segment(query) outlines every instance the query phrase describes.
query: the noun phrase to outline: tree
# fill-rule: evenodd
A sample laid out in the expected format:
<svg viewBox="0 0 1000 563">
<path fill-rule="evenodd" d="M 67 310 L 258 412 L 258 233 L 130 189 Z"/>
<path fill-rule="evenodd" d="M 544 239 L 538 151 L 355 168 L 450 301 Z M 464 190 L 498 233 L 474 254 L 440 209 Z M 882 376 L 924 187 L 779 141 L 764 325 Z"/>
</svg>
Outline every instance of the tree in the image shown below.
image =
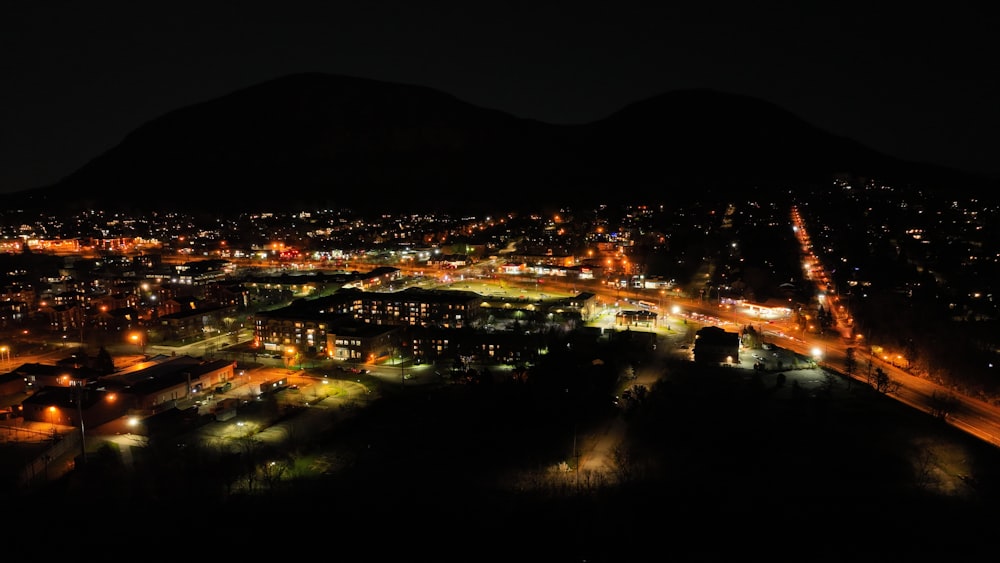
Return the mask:
<svg viewBox="0 0 1000 563">
<path fill-rule="evenodd" d="M 632 380 L 636 379 L 636 374 L 634 366 L 630 363 L 625 367 L 625 371 L 624 375 L 626 380 Z"/>
<path fill-rule="evenodd" d="M 762 338 L 760 333 L 751 325 L 747 325 L 743 330 L 743 343 L 746 348 L 760 348 L 762 343 Z"/>
<path fill-rule="evenodd" d="M 900 386 L 899 382 L 892 380 L 886 372 L 879 366 L 869 377 L 869 383 L 880 393 L 885 394 L 889 394 L 897 391 Z"/>
<path fill-rule="evenodd" d="M 921 487 L 925 487 L 933 483 L 935 469 L 938 464 L 938 458 L 929 449 L 921 448 L 913 460 L 914 480 L 915 484 Z"/>
<path fill-rule="evenodd" d="M 114 361 L 107 349 L 102 346 L 99 350 L 96 357 L 96 369 L 103 374 L 112 374 L 115 370 Z"/>
<path fill-rule="evenodd" d="M 258 461 L 257 471 L 259 474 L 259 481 L 269 490 L 273 490 L 276 486 L 283 478 L 290 468 L 292 464 L 288 459 L 271 460 L 267 459 L 262 459 Z"/>
<path fill-rule="evenodd" d="M 641 405 L 647 397 L 649 393 L 649 389 L 646 386 L 639 384 L 630 387 L 624 390 L 621 395 L 621 400 L 625 413 L 629 414 Z"/>
<path fill-rule="evenodd" d="M 257 490 L 259 485 L 258 479 L 262 476 L 258 470 L 261 463 L 261 453 L 264 448 L 263 444 L 260 440 L 251 430 L 233 440 L 241 463 L 240 472 L 240 480 L 245 492 L 253 492 Z"/>
<path fill-rule="evenodd" d="M 846 354 L 844 364 L 844 371 L 847 376 L 848 388 L 850 389 L 857 367 L 857 361 L 855 355 L 855 348 L 851 347 L 846 349 Z"/>
</svg>

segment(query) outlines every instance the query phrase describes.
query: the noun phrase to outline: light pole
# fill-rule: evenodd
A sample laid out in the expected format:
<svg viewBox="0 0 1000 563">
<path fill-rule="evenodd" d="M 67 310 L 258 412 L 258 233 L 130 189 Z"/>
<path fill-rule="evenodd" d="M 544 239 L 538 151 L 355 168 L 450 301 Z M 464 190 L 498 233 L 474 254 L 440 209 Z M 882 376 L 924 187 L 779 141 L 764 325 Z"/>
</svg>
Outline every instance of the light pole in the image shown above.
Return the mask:
<svg viewBox="0 0 1000 563">
<path fill-rule="evenodd" d="M 399 347 L 395 347 L 394 350 L 396 354 L 400 369 L 401 386 L 405 384 L 405 374 L 403 361 L 402 357 L 402 353 Z"/>
<path fill-rule="evenodd" d="M 140 354 L 144 354 L 144 345 L 142 335 L 137 332 L 131 334 L 130 338 L 137 347 L 140 353 Z"/>
<path fill-rule="evenodd" d="M 2 345 L 0 348 L 0 362 L 2 362 L 3 367 L 5 370 L 10 362 L 10 348 L 6 345 Z"/>
<path fill-rule="evenodd" d="M 83 417 L 82 405 L 84 388 L 81 381 L 76 387 L 78 387 L 78 395 L 77 402 L 81 439 L 81 460 L 86 465 L 87 459 L 85 437 L 85 427 Z"/>
</svg>

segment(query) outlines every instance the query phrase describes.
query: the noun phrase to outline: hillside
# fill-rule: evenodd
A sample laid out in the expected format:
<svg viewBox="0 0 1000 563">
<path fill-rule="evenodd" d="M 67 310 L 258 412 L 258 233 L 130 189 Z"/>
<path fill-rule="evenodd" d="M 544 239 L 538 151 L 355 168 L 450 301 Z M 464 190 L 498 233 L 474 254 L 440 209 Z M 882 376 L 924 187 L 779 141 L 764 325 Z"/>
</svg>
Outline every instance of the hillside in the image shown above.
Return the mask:
<svg viewBox="0 0 1000 563">
<path fill-rule="evenodd" d="M 753 190 L 770 197 L 827 183 L 833 174 L 879 177 L 903 183 L 948 184 L 961 177 L 963 187 L 982 182 L 953 171 L 902 162 L 816 128 L 780 108 L 760 100 L 704 90 L 670 92 L 631 104 L 603 120 L 584 125 L 550 125 L 471 105 L 442 92 L 422 87 L 326 74 L 299 74 L 279 78 L 206 102 L 172 111 L 139 127 L 116 146 L 56 184 L 19 192 L 4 198 L 7 207 L 78 211 L 83 209 L 205 212 L 209 213 L 335 207 L 372 211 L 459 211 L 541 209 L 614 203 L 724 199 Z"/>
</svg>

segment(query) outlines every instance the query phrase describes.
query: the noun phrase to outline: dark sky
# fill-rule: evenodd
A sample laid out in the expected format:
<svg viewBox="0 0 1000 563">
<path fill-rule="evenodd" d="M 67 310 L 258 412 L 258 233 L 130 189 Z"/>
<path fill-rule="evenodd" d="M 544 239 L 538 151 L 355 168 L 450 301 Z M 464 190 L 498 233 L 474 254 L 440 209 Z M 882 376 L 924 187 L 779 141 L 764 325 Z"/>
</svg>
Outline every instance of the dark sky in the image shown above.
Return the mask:
<svg viewBox="0 0 1000 563">
<path fill-rule="evenodd" d="M 308 70 L 433 87 L 476 105 L 552 123 L 582 123 L 606 117 L 627 104 L 672 90 L 696 87 L 752 96 L 777 104 L 813 124 L 896 157 L 944 165 L 1000 178 L 1000 94 L 995 21 L 970 2 L 913 3 L 890 9 L 875 4 L 779 2 L 769 8 L 756 2 L 720 3 L 629 2 L 428 2 L 376 0 L 340 1 L 66 2 L 11 0 L 0 7 L 0 193 L 51 184 L 120 142 L 131 130 L 167 112 L 286 74 Z"/>
</svg>

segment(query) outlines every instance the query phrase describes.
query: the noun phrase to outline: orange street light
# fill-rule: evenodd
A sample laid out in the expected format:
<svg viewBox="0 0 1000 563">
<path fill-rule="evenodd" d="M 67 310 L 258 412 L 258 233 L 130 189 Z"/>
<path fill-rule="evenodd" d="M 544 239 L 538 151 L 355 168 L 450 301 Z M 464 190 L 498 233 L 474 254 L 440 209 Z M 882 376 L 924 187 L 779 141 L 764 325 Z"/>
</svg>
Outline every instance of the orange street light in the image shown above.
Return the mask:
<svg viewBox="0 0 1000 563">
<path fill-rule="evenodd" d="M 142 335 L 139 333 L 132 333 L 130 336 L 131 341 L 136 345 L 139 350 L 140 354 L 144 353 L 144 345 Z"/>
</svg>

